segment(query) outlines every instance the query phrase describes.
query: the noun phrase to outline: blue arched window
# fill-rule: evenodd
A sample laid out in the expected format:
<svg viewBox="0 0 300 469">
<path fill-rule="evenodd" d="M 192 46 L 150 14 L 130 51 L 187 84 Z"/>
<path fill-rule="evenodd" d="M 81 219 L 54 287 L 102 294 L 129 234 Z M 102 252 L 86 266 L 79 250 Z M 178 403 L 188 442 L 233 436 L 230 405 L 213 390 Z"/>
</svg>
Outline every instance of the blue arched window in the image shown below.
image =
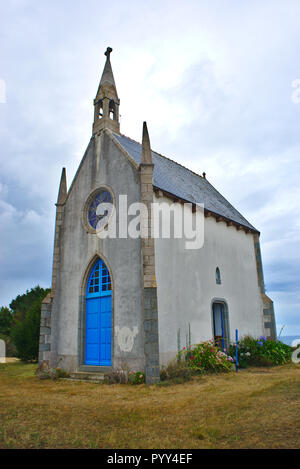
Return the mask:
<svg viewBox="0 0 300 469">
<path fill-rule="evenodd" d="M 111 289 L 111 280 L 110 275 L 108 269 L 100 258 L 95 265 L 91 273 L 88 281 L 87 290 L 87 297 L 104 296 L 110 293 Z"/>
<path fill-rule="evenodd" d="M 216 271 L 216 282 L 217 284 L 221 284 L 221 276 L 219 268 L 217 266 Z"/>
</svg>

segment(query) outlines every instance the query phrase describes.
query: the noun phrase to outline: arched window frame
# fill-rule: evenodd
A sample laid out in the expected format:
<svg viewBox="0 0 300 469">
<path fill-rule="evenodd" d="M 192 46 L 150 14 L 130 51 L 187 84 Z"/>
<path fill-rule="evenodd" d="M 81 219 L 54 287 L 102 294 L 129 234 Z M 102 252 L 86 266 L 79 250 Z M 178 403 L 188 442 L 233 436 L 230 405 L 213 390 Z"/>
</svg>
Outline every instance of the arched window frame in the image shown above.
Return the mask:
<svg viewBox="0 0 300 469">
<path fill-rule="evenodd" d="M 95 264 L 89 276 L 86 292 L 86 298 L 96 297 L 110 295 L 112 288 L 110 274 L 108 269 L 104 262 L 100 258 Z"/>
<path fill-rule="evenodd" d="M 116 106 L 114 101 L 112 100 L 110 100 L 109 105 L 109 116 L 111 120 L 115 120 L 116 118 Z"/>
<path fill-rule="evenodd" d="M 99 102 L 99 116 L 98 114 L 99 119 L 102 119 L 103 117 L 104 108 L 103 107 L 103 102 L 101 99 Z"/>
</svg>

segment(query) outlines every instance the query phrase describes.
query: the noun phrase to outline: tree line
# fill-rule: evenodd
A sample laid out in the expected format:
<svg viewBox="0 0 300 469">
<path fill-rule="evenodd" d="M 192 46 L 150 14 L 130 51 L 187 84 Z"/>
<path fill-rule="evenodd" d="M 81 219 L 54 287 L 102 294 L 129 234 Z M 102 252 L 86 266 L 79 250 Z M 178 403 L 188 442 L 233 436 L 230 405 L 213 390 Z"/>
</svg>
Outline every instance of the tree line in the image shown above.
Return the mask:
<svg viewBox="0 0 300 469">
<path fill-rule="evenodd" d="M 6 344 L 6 355 L 17 357 L 26 361 L 36 361 L 38 358 L 39 340 L 41 305 L 43 300 L 50 290 L 41 288 L 39 285 L 29 290 L 25 294 L 19 295 L 9 304 L 9 307 L 0 307 L 0 339 L 4 340 Z"/>
</svg>

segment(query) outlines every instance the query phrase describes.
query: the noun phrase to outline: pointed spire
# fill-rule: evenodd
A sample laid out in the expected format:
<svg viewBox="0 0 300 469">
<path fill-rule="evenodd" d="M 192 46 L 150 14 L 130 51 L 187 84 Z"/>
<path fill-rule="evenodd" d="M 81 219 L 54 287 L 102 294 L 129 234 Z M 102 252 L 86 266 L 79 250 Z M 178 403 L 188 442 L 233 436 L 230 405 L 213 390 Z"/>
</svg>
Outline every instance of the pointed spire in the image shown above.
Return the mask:
<svg viewBox="0 0 300 469">
<path fill-rule="evenodd" d="M 106 61 L 102 75 L 100 82 L 100 86 L 107 82 L 115 88 L 116 88 L 110 60 L 110 53 L 111 53 L 113 49 L 109 47 L 108 47 L 104 55 L 106 55 Z"/>
<path fill-rule="evenodd" d="M 66 175 L 66 171 L 65 167 L 63 167 L 61 177 L 57 202 L 56 206 L 57 205 L 63 205 L 65 202 L 67 194 L 67 186 Z"/>
<path fill-rule="evenodd" d="M 141 163 L 144 164 L 152 164 L 152 155 L 151 151 L 149 135 L 146 122 L 143 122 L 143 128 L 142 147 L 142 158 Z"/>
<path fill-rule="evenodd" d="M 112 51 L 112 47 L 108 47 L 105 53 L 106 61 L 94 103 L 95 108 L 94 113 L 93 134 L 97 134 L 102 130 L 106 128 L 118 133 L 119 133 L 119 108 L 120 100 L 119 100 L 115 83 L 110 60 L 110 55 Z"/>
<path fill-rule="evenodd" d="M 118 100 L 118 96 L 115 82 L 111 64 L 110 59 L 110 55 L 113 49 L 111 47 L 107 47 L 107 51 L 103 54 L 106 56 L 106 61 L 101 78 L 98 89 L 96 97 L 96 100 L 109 94 L 110 98 L 114 97 Z"/>
</svg>

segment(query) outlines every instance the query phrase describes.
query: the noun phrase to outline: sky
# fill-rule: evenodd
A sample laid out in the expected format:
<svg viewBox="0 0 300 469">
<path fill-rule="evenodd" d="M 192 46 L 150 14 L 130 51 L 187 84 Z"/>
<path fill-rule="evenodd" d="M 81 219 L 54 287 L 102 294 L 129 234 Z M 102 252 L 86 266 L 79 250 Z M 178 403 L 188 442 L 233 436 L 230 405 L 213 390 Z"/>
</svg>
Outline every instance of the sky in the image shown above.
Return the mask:
<svg viewBox="0 0 300 469">
<path fill-rule="evenodd" d="M 200 174 L 205 171 L 208 179 L 261 233 L 261 246 L 267 294 L 274 300 L 278 333 L 284 325 L 283 335 L 300 334 L 300 186 L 299 182 L 300 162 L 300 53 L 300 0 L 150 0 L 144 2 L 133 0 L 9 0 L 0 0 L 0 305 L 8 305 L 13 298 L 38 284 L 44 287 L 50 287 L 54 230 L 55 207 L 61 170 L 65 165 L 69 186 L 90 139 L 93 119 L 93 102 L 105 61 L 104 52 L 107 46 L 112 46 L 111 60 L 120 101 L 121 133 L 141 141 L 143 120 L 147 120 L 152 149 L 179 162 Z"/>
</svg>

